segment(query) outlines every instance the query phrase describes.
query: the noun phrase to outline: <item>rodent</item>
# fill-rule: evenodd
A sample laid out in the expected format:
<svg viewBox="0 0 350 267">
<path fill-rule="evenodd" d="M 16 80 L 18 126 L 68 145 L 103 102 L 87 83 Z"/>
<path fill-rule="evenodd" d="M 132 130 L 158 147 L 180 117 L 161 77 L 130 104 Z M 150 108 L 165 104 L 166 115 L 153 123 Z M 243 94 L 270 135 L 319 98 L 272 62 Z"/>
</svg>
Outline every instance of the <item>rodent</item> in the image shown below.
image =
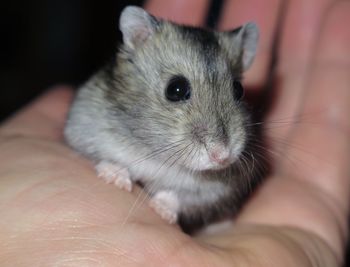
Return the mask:
<svg viewBox="0 0 350 267">
<path fill-rule="evenodd" d="M 248 23 L 233 31 L 220 32 L 176 24 L 156 18 L 141 8 L 129 5 L 121 13 L 119 24 L 123 37 L 123 43 L 111 61 L 81 86 L 71 107 L 64 132 L 66 140 L 70 146 L 93 161 L 98 175 L 121 188 L 131 191 L 134 182 L 139 182 L 151 198 L 150 205 L 165 219 L 171 223 L 179 222 L 188 231 L 229 215 L 234 215 L 243 199 L 249 192 L 249 185 L 254 178 L 242 166 L 250 160 L 249 142 L 253 138 L 250 115 L 243 100 L 242 74 L 251 64 L 255 56 L 258 40 L 258 29 L 255 23 Z"/>
</svg>

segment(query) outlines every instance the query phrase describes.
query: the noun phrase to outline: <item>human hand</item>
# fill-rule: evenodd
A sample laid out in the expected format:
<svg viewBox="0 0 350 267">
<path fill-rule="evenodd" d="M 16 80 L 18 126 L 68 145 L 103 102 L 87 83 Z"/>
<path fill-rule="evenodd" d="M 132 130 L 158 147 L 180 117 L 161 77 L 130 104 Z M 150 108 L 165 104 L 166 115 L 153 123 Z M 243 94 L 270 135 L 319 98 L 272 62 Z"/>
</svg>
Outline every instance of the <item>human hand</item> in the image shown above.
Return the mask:
<svg viewBox="0 0 350 267">
<path fill-rule="evenodd" d="M 291 146 L 286 146 L 282 157 L 275 159 L 276 170 L 242 211 L 233 228 L 222 234 L 192 238 L 184 234 L 175 226 L 164 223 L 144 202 L 128 216 L 137 196 L 143 193 L 137 190 L 132 194 L 121 191 L 97 179 L 91 164 L 74 153 L 62 142 L 62 130 L 65 117 L 72 94 L 68 88 L 62 88 L 52 91 L 21 111 L 1 126 L 0 133 L 0 239 L 0 263 L 4 266 L 251 266 L 338 266 L 342 260 L 347 228 L 349 190 L 350 126 L 347 117 L 350 108 L 349 75 L 349 62 L 350 34 L 348 30 L 350 5 L 347 1 L 301 1 L 290 1 L 278 52 L 280 60 L 275 70 L 280 82 L 276 87 L 278 98 L 266 120 L 271 122 L 301 114 L 312 114 L 312 124 L 300 123 L 274 130 L 271 139 L 281 138 L 304 149 L 295 149 Z M 274 0 L 264 1 L 250 0 L 242 2 L 228 2 L 220 24 L 220 29 L 236 27 L 245 21 L 255 19 L 262 30 L 259 55 L 246 79 L 247 90 L 260 89 L 266 80 L 271 52 L 272 41 L 280 1 Z M 189 15 L 182 11 L 189 1 L 169 1 L 165 9 L 161 9 L 166 1 L 148 1 L 148 9 L 155 14 L 168 17 L 172 14 L 180 14 L 175 20 L 200 25 L 206 9 L 207 0 L 191 1 L 193 14 Z M 334 2 L 334 6 L 327 11 L 327 16 L 323 17 L 328 5 Z M 271 142 L 271 149 L 281 149 L 275 142 Z M 318 30 L 322 24 L 322 31 L 317 39 Z M 286 158 L 296 159 L 292 165 Z"/>
</svg>

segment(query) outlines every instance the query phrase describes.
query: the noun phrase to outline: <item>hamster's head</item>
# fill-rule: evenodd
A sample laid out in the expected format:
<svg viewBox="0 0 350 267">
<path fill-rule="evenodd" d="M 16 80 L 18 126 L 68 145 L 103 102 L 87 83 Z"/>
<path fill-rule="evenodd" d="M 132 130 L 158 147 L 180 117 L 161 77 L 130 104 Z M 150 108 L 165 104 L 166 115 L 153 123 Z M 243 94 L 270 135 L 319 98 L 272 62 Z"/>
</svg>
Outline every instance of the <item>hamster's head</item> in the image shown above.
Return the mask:
<svg viewBox="0 0 350 267">
<path fill-rule="evenodd" d="M 255 55 L 259 30 L 253 22 L 234 30 L 225 32 L 218 32 L 180 25 L 157 19 L 139 7 L 126 7 L 121 15 L 120 24 L 124 43 L 118 57 L 117 72 L 119 83 L 124 89 L 117 89 L 115 95 L 118 100 L 118 108 L 127 115 L 127 126 L 133 136 L 143 146 L 143 150 L 158 159 L 160 164 L 179 165 L 193 171 L 222 169 L 237 161 L 246 146 L 249 135 L 247 124 L 249 117 L 242 102 L 243 88 L 240 81 L 241 75 L 251 64 Z"/>
</svg>

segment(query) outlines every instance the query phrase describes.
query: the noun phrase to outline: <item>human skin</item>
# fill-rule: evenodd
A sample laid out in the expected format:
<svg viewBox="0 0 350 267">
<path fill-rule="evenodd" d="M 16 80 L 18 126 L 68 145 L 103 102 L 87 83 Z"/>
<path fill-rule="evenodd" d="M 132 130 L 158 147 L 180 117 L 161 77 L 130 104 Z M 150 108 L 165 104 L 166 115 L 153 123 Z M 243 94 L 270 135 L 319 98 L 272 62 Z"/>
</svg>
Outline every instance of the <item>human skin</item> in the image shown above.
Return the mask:
<svg viewBox="0 0 350 267">
<path fill-rule="evenodd" d="M 235 221 L 235 226 L 219 234 L 193 237 L 183 234 L 176 225 L 169 225 L 150 209 L 141 190 L 137 188 L 130 194 L 105 183 L 97 178 L 91 163 L 79 156 L 63 143 L 62 132 L 65 119 L 73 94 L 71 89 L 63 86 L 52 89 L 2 124 L 0 130 L 0 266 L 163 266 L 233 266 L 237 267 L 312 266 L 341 266 L 348 234 L 347 219 L 349 214 L 350 150 L 350 48 L 350 2 L 326 0 L 293 0 L 288 3 L 280 41 L 277 50 L 279 60 L 275 70 L 275 81 L 276 99 L 265 119 L 268 124 L 274 125 L 267 131 L 269 150 L 277 151 L 273 160 L 274 171 L 246 205 Z M 282 2 L 277 0 L 251 0 L 239 1 L 228 1 L 219 24 L 220 29 L 232 28 L 248 20 L 256 20 L 261 28 L 260 49 L 253 67 L 247 74 L 245 82 L 247 90 L 260 90 L 267 79 L 273 36 L 276 29 L 278 10 Z M 154 14 L 180 22 L 201 25 L 206 9 L 206 0 L 174 1 L 152 0 L 145 7 Z M 290 118 L 301 118 L 298 123 L 289 123 L 287 127 L 276 124 L 279 120 L 290 122 Z M 193 7 L 193 14 L 185 13 L 189 1 Z M 138 198 L 137 208 L 133 205 Z"/>
</svg>

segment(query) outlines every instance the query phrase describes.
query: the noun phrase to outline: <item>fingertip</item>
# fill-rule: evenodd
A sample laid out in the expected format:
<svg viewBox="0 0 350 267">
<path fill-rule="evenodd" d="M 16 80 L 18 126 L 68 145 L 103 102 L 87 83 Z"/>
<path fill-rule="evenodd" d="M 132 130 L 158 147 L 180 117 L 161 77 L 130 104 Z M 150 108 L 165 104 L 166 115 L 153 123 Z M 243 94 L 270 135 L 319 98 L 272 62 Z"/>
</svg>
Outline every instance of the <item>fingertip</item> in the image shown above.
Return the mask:
<svg viewBox="0 0 350 267">
<path fill-rule="evenodd" d="M 339 1 L 333 4 L 333 5 L 328 11 L 323 29 L 321 32 L 319 43 L 319 48 L 317 52 L 317 56 L 319 60 L 328 62 L 330 61 L 335 62 L 333 61 L 342 62 L 348 64 L 350 63 L 350 32 L 348 28 L 349 27 L 350 19 L 349 15 L 350 9 L 350 1 Z M 332 40 L 331 42 L 327 40 Z"/>
<path fill-rule="evenodd" d="M 222 15 L 218 25 L 220 30 L 226 30 L 238 27 L 249 21 L 255 21 L 259 28 L 260 35 L 256 57 L 253 64 L 250 69 L 246 72 L 245 77 L 247 87 L 254 90 L 262 87 L 266 83 L 270 66 L 271 54 L 273 44 L 275 36 L 277 22 L 282 4 L 282 0 L 269 0 L 265 1 L 255 0 L 248 0 L 244 1 L 228 1 L 222 11 Z"/>
<path fill-rule="evenodd" d="M 1 125 L 1 133 L 5 135 L 10 135 L 31 136 L 58 139 L 62 139 L 62 131 L 73 96 L 73 90 L 71 86 L 65 85 L 58 85 L 50 88 L 42 95 L 16 113 Z"/>
<path fill-rule="evenodd" d="M 74 88 L 72 86 L 63 84 L 61 85 L 55 85 L 51 87 L 49 87 L 42 97 L 39 99 L 44 98 L 56 98 L 70 100 L 73 96 L 74 92 Z"/>
<path fill-rule="evenodd" d="M 195 26 L 203 26 L 209 5 L 209 1 L 205 0 L 193 0 L 189 1 L 185 0 L 170 1 L 158 0 L 150 0 L 146 2 L 145 7 L 146 10 L 155 16 L 178 23 L 183 24 Z"/>
<path fill-rule="evenodd" d="M 66 85 L 56 85 L 49 88 L 43 95 L 33 102 L 34 103 L 27 108 L 30 109 L 36 110 L 43 114 L 45 114 L 52 119 L 59 121 L 62 121 L 62 118 L 65 118 L 74 95 L 74 91 L 72 86 Z"/>
</svg>

